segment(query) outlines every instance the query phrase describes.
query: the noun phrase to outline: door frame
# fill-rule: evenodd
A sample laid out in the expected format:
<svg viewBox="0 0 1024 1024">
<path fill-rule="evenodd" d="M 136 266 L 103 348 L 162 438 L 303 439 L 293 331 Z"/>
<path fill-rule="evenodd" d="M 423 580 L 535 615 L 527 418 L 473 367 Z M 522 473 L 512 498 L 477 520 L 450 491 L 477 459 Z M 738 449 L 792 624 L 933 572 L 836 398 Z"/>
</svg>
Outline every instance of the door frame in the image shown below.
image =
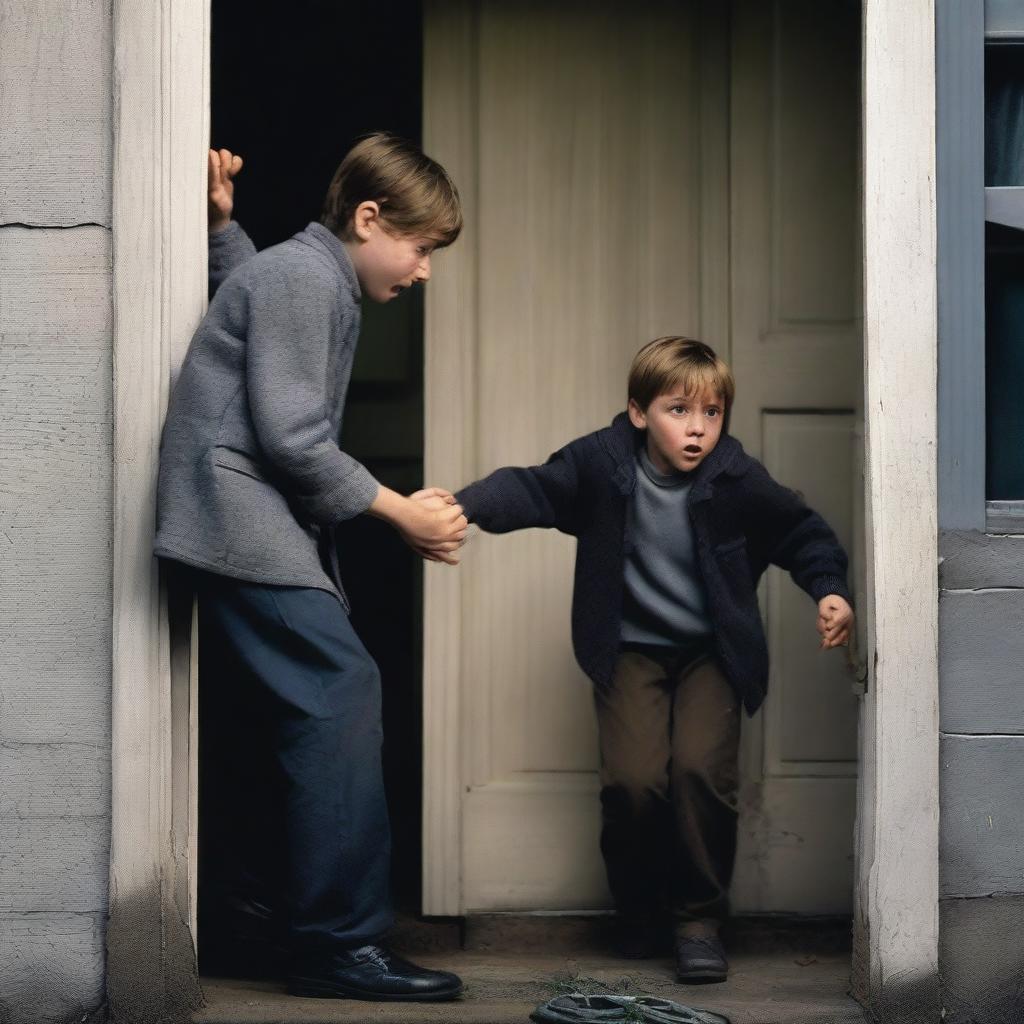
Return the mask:
<svg viewBox="0 0 1024 1024">
<path fill-rule="evenodd" d="M 152 550 L 159 437 L 171 380 L 206 302 L 205 158 L 209 128 L 209 0 L 115 0 L 113 7 L 114 85 L 113 233 L 114 457 L 112 719 L 112 817 L 107 981 L 109 1003 L 120 1021 L 155 1021 L 198 1004 L 200 998 L 195 956 L 195 806 L 194 683 L 186 611 L 173 621 Z M 868 607 L 862 610 L 872 673 L 862 707 L 853 972 L 856 996 L 892 1020 L 920 1020 L 922 1007 L 938 1006 L 938 738 L 936 453 L 935 95 L 934 0 L 863 0 L 863 193 Z M 467 229 L 429 293 L 426 318 L 426 472 L 429 479 L 468 480 L 475 466 L 476 212 L 476 24 L 474 0 L 435 0 L 425 26 L 424 137 L 446 141 L 432 150 L 462 184 Z M 463 596 L 457 572 L 428 565 L 424 585 L 424 913 L 461 914 L 461 676 Z"/>
<path fill-rule="evenodd" d="M 182 609 L 164 586 L 152 551 L 159 442 L 171 381 L 207 303 L 206 173 L 209 130 L 209 0 L 114 0 L 112 12 L 114 116 L 113 185 L 113 377 L 114 417 L 111 827 L 109 918 L 107 928 L 107 996 L 115 1019 L 131 1023 L 187 1018 L 201 1002 L 195 956 L 196 829 L 197 790 L 191 600 Z"/>
<path fill-rule="evenodd" d="M 861 714 L 861 767 L 858 796 L 853 977 L 855 993 L 887 1021 L 939 1019 L 938 949 L 939 777 L 937 398 L 936 91 L 935 0 L 863 0 L 862 137 L 866 531 L 868 687 Z"/>
</svg>

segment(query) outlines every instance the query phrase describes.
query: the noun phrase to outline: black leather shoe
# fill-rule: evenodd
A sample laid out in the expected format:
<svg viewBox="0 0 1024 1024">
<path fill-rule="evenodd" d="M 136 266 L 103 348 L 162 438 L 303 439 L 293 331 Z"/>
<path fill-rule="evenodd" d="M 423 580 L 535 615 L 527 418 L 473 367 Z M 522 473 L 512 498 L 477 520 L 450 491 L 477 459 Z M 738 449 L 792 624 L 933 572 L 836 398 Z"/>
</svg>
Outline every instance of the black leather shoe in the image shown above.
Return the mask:
<svg viewBox="0 0 1024 1024">
<path fill-rule="evenodd" d="M 676 954 L 677 978 L 682 982 L 695 983 L 720 982 L 725 981 L 728 975 L 728 965 L 722 945 L 717 936 L 676 936 Z"/>
<path fill-rule="evenodd" d="M 299 962 L 293 969 L 289 978 L 288 991 L 291 995 L 318 998 L 348 998 L 378 1001 L 441 1001 L 453 999 L 462 992 L 462 981 L 452 973 L 423 968 L 401 958 L 380 946 L 366 945 L 358 948 L 336 950 L 329 954 Z"/>
</svg>

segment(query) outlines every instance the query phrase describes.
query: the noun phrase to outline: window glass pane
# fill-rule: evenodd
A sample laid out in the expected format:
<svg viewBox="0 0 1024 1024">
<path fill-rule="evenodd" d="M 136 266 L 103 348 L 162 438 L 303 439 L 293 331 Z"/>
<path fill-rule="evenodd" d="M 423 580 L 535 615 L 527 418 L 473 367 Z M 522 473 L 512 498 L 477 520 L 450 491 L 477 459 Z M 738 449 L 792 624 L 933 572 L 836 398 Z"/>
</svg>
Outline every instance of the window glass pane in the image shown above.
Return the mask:
<svg viewBox="0 0 1024 1024">
<path fill-rule="evenodd" d="M 989 500 L 1024 500 L 1024 232 L 993 222 L 986 225 L 986 422 L 987 440 L 986 495 Z M 1016 44 L 987 45 L 985 55 L 985 183 L 987 188 L 1024 187 L 1024 46 Z M 1011 193 L 1000 193 L 1001 205 L 1017 200 Z"/>
<path fill-rule="evenodd" d="M 986 47 L 986 139 L 985 186 L 1024 186 L 1024 47 L 1016 45 L 998 45 Z"/>
<path fill-rule="evenodd" d="M 1024 46 L 988 46 L 985 50 L 985 185 L 1024 185 Z"/>
<path fill-rule="evenodd" d="M 1024 232 L 989 223 L 986 230 L 986 321 L 987 497 L 991 500 L 1024 499 Z"/>
</svg>

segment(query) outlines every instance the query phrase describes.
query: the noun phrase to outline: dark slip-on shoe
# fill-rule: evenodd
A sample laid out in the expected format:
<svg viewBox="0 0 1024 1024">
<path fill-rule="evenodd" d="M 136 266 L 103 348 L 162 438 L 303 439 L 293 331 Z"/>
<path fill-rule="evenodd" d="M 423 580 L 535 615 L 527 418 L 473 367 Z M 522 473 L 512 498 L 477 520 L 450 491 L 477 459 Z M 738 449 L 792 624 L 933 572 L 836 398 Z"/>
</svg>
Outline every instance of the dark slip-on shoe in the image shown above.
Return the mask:
<svg viewBox="0 0 1024 1024">
<path fill-rule="evenodd" d="M 346 998 L 377 1001 L 429 1002 L 455 999 L 462 991 L 462 981 L 454 974 L 420 967 L 380 946 L 367 945 L 357 948 L 340 950 L 297 963 L 289 976 L 288 991 L 291 995 L 318 998 Z"/>
<path fill-rule="evenodd" d="M 717 936 L 681 936 L 676 938 L 676 964 L 678 981 L 692 983 L 722 982 L 726 980 L 729 968 L 722 945 Z"/>
</svg>

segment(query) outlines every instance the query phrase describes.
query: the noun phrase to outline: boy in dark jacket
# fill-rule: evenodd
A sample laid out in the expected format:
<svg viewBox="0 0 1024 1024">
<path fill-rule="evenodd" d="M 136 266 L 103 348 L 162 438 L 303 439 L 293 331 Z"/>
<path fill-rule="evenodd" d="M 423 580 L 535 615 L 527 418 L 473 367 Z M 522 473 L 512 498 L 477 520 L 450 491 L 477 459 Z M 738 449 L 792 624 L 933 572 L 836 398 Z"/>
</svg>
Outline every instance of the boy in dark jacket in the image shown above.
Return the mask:
<svg viewBox="0 0 1024 1024">
<path fill-rule="evenodd" d="M 665 337 L 644 346 L 634 359 L 628 382 L 628 410 L 603 429 L 572 442 L 537 467 L 500 469 L 455 495 L 470 521 L 495 534 L 528 527 L 553 527 L 578 539 L 572 619 L 573 644 L 579 664 L 594 682 L 601 757 L 602 851 L 619 919 L 621 952 L 628 956 L 651 955 L 659 910 L 668 898 L 675 919 L 677 971 L 682 981 L 724 980 L 729 969 L 717 932 L 727 910 L 737 831 L 739 706 L 753 714 L 764 700 L 769 658 L 756 597 L 757 581 L 770 563 L 783 567 L 818 604 L 817 626 L 823 649 L 847 644 L 853 619 L 846 579 L 847 557 L 830 527 L 793 492 L 782 486 L 725 431 L 735 391 L 731 371 L 706 344 L 680 337 Z"/>
</svg>

